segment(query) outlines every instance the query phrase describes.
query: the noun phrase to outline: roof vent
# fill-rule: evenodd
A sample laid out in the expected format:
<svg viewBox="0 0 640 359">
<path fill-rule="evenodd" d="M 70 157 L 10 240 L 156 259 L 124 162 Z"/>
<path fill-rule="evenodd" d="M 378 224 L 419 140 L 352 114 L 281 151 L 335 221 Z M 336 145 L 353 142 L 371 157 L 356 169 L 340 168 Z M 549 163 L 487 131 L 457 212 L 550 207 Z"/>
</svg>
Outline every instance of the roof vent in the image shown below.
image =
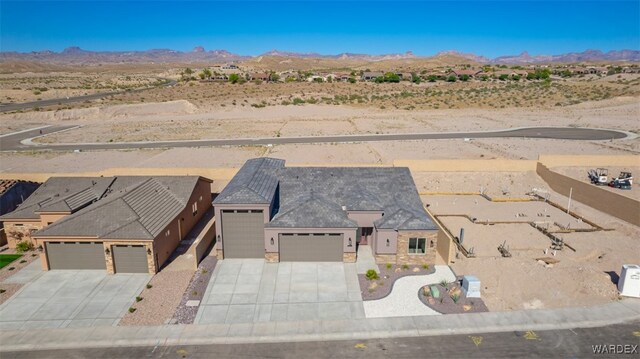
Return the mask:
<svg viewBox="0 0 640 359">
<path fill-rule="evenodd" d="M 94 186 L 98 183 L 94 180 L 91 181 L 93 186 Z"/>
<path fill-rule="evenodd" d="M 347 207 L 343 205 L 342 208 L 343 211 L 346 211 L 347 209 Z"/>
</svg>

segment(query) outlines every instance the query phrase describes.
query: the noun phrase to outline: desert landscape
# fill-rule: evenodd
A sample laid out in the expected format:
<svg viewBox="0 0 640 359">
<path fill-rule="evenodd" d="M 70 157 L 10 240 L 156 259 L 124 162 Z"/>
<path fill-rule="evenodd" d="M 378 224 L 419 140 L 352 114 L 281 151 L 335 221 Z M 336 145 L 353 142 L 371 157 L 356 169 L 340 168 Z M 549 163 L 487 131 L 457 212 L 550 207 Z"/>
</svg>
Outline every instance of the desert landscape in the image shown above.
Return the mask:
<svg viewBox="0 0 640 359">
<path fill-rule="evenodd" d="M 16 102 L 113 90 L 124 92 L 100 99 L 27 110 L 10 111 L 0 114 L 1 135 L 48 125 L 72 125 L 78 127 L 30 140 L 36 145 L 30 150 L 0 153 L 1 175 L 49 173 L 53 174 L 96 173 L 116 168 L 147 169 L 161 173 L 202 168 L 237 169 L 250 158 L 267 156 L 284 159 L 291 166 L 392 166 L 402 161 L 441 160 L 479 160 L 488 166 L 479 170 L 412 169 L 413 178 L 426 206 L 454 236 L 464 227 L 468 246 L 473 247 L 477 255 L 470 259 L 457 252 L 450 266 L 458 274 L 472 274 L 482 278 L 484 301 L 491 311 L 563 307 L 601 304 L 618 299 L 612 275 L 622 263 L 637 261 L 639 228 L 576 202 L 571 212 L 598 224 L 598 229 L 542 202 L 493 203 L 480 196 L 456 195 L 462 193 L 481 193 L 492 198 L 529 199 L 533 190 L 543 190 L 551 200 L 566 204 L 569 199 L 551 190 L 534 170 L 495 170 L 490 161 L 535 161 L 545 155 L 608 156 L 638 156 L 640 152 L 640 74 L 583 75 L 570 78 L 555 77 L 546 82 L 489 80 L 381 83 L 367 82 L 285 82 L 249 81 L 242 83 L 184 80 L 184 68 L 193 68 L 193 74 L 207 67 L 198 64 L 128 65 L 80 66 L 72 72 L 66 64 L 39 68 L 30 63 L 1 63 L 0 87 L 11 102 Z M 37 144 L 134 142 L 141 141 L 264 138 L 341 135 L 484 131 L 536 126 L 602 128 L 624 131 L 630 135 L 624 140 L 586 141 L 516 138 L 502 138 L 355 142 L 345 141 L 311 144 L 278 144 L 156 149 L 88 151 L 37 151 Z M 430 61 L 386 60 L 377 62 L 325 60 L 314 64 L 311 60 L 291 58 L 287 61 L 269 56 L 239 62 L 248 72 L 295 69 L 301 72 L 361 71 L 390 68 L 427 74 L 459 66 L 468 67 L 469 59 L 448 55 Z M 553 257 L 559 262 L 550 264 L 536 259 L 549 256 L 550 239 L 529 224 L 541 222 L 571 245 Z M 556 166 L 552 170 L 587 183 L 590 166 Z M 609 166 L 612 177 L 622 170 L 640 174 L 640 162 L 626 166 Z M 628 191 L 604 187 L 608 190 L 638 200 L 640 196 L 637 185 Z M 213 178 L 212 191 L 222 191 L 230 178 Z M 503 259 L 496 247 L 505 243 L 514 256 Z M 460 214 L 483 221 L 514 222 L 491 225 L 474 223 Z M 140 93 L 125 90 L 150 86 Z M 168 87 L 162 84 L 166 79 L 177 81 Z"/>
</svg>

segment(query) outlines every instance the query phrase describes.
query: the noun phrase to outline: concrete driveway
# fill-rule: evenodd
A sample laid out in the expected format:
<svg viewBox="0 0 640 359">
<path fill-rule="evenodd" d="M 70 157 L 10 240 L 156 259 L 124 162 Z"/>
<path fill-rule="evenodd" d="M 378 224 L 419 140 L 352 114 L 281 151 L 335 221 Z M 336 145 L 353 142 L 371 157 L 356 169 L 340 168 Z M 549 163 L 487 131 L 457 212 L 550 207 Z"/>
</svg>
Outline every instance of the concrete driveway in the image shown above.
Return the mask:
<svg viewBox="0 0 640 359">
<path fill-rule="evenodd" d="M 23 269 L 24 273 L 16 273 L 15 281 L 25 280 L 26 284 L 12 297 L 0 306 L 0 329 L 62 328 L 68 327 L 109 326 L 116 325 L 151 278 L 149 274 L 123 274 L 109 275 L 103 270 L 57 270 L 37 273 L 40 263 L 36 261 Z"/>
<path fill-rule="evenodd" d="M 262 259 L 225 259 L 217 264 L 202 301 L 195 320 L 195 324 L 261 322 L 364 318 L 364 312 L 355 263 L 311 263 L 305 262 L 267 263 Z"/>
</svg>

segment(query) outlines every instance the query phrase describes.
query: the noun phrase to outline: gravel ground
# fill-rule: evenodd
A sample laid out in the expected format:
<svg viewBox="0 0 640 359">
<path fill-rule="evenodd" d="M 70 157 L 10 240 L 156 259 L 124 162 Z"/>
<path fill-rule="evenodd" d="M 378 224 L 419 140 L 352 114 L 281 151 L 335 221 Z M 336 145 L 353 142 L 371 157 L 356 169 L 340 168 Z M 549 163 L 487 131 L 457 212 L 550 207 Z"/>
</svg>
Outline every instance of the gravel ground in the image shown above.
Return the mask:
<svg viewBox="0 0 640 359">
<path fill-rule="evenodd" d="M 137 310 L 133 313 L 127 312 L 126 314 L 118 324 L 122 326 L 137 325 L 161 325 L 166 323 L 172 318 L 173 314 L 181 299 L 184 292 L 188 286 L 194 272 L 190 270 L 171 271 L 165 269 L 154 276 L 150 281 L 152 288 L 145 288 L 139 296 L 143 298 L 140 302 L 136 302 L 131 306 Z"/>
<path fill-rule="evenodd" d="M 439 315 L 441 314 L 423 304 L 420 300 L 417 295 L 418 290 L 425 285 L 440 283 L 442 280 L 455 281 L 456 277 L 449 267 L 444 265 L 437 265 L 435 268 L 435 273 L 426 275 L 417 275 L 407 276 L 397 279 L 390 294 L 382 299 L 364 301 L 363 304 L 366 318 L 399 317 L 429 315 Z"/>
<path fill-rule="evenodd" d="M 210 279 L 217 263 L 217 258 L 212 256 L 207 256 L 199 265 L 198 269 L 194 275 L 187 289 L 184 293 L 182 299 L 175 312 L 171 322 L 177 324 L 193 324 L 198 310 L 199 306 L 187 306 L 186 303 L 190 300 L 196 300 L 201 301 L 203 297 Z"/>
<path fill-rule="evenodd" d="M 379 276 L 380 278 L 376 280 L 368 280 L 364 274 L 358 274 L 358 278 L 361 290 L 362 297 L 364 301 L 381 299 L 387 296 L 391 291 L 396 280 L 405 276 L 434 274 L 435 270 L 432 265 L 427 269 L 425 269 L 421 266 L 410 266 L 406 269 L 403 269 L 402 266 L 396 265 L 392 265 L 390 269 L 385 265 L 379 265 L 380 271 Z"/>
<path fill-rule="evenodd" d="M 12 262 L 0 270 L 0 289 L 4 289 L 4 292 L 0 293 L 0 304 L 2 304 L 17 292 L 24 284 L 14 283 L 4 283 L 4 281 L 14 274 L 20 271 L 20 270 L 34 261 L 39 259 L 39 252 L 26 252 L 23 256 Z M 12 254 L 16 253 L 15 249 L 8 249 L 0 253 L 5 254 Z"/>
<path fill-rule="evenodd" d="M 467 298 L 462 290 L 460 284 L 461 276 L 457 282 L 447 284 L 447 290 L 445 291 L 443 286 L 439 284 L 436 284 L 440 292 L 440 299 L 426 297 L 422 286 L 418 292 L 418 296 L 423 303 L 430 308 L 442 314 L 474 313 L 479 312 L 487 312 L 489 311 L 483 300 L 480 298 Z M 459 299 L 457 303 L 454 302 L 450 293 L 459 294 Z"/>
</svg>

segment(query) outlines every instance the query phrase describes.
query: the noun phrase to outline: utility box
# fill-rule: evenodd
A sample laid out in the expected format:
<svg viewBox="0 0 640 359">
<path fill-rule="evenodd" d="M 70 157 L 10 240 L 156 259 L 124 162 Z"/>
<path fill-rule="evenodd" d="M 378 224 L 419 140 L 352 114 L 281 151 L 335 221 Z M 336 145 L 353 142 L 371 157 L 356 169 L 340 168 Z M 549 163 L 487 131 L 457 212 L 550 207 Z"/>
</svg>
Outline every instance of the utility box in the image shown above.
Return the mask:
<svg viewBox="0 0 640 359">
<path fill-rule="evenodd" d="M 469 275 L 465 275 L 467 276 L 463 276 L 462 289 L 465 294 L 467 298 L 481 298 L 481 282 L 477 277 Z"/>
<path fill-rule="evenodd" d="M 640 298 L 640 265 L 623 265 L 620 276 L 618 282 L 618 289 L 621 295 L 624 296 Z"/>
</svg>

